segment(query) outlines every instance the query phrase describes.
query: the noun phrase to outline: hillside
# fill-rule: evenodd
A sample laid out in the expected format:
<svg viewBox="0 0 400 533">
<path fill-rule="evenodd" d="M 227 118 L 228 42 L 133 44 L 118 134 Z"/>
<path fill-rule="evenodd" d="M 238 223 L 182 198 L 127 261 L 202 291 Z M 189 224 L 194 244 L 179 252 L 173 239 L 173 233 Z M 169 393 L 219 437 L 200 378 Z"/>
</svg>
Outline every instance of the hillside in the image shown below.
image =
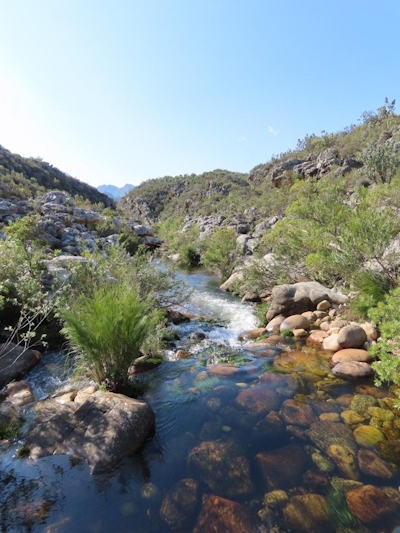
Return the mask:
<svg viewBox="0 0 400 533">
<path fill-rule="evenodd" d="M 26 158 L 11 152 L 0 145 L 0 197 L 9 200 L 24 200 L 37 197 L 44 194 L 50 190 L 58 190 L 66 192 L 73 197 L 80 197 L 80 199 L 89 201 L 91 204 L 100 203 L 107 207 L 114 207 L 115 203 L 110 197 L 98 191 L 97 189 L 70 176 L 48 163 L 38 158 Z"/>
<path fill-rule="evenodd" d="M 343 180 L 345 188 L 349 190 L 360 184 L 367 185 L 388 180 L 384 167 L 396 168 L 397 148 L 400 138 L 400 116 L 394 113 L 394 103 L 386 100 L 385 104 L 375 112 L 364 112 L 357 124 L 353 124 L 338 132 L 306 135 L 304 139 L 298 141 L 297 146 L 278 156 L 273 156 L 270 161 L 256 165 L 247 175 L 225 170 L 216 170 L 199 175 L 171 176 L 146 181 L 128 193 L 120 203 L 120 208 L 137 217 L 145 217 L 150 222 L 167 220 L 172 217 L 186 217 L 193 218 L 219 214 L 228 219 L 239 215 L 254 223 L 260 222 L 267 217 L 283 215 L 286 209 L 296 197 L 296 191 L 291 188 L 298 181 L 317 182 L 321 180 L 327 182 L 338 182 Z"/>
</svg>

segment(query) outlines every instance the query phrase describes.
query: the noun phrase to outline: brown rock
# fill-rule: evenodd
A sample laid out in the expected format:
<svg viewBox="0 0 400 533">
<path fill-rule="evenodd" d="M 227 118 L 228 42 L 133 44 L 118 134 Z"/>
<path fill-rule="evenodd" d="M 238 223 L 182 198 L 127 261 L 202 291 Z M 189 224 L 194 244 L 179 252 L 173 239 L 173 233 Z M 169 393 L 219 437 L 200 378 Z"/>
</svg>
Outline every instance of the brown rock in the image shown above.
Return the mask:
<svg viewBox="0 0 400 533">
<path fill-rule="evenodd" d="M 212 494 L 210 495 L 205 494 L 202 499 L 202 507 L 195 527 L 192 533 L 251 533 L 257 531 L 260 526 L 260 519 L 252 510 L 238 503 L 220 497 Z"/>
<path fill-rule="evenodd" d="M 338 363 L 351 362 L 349 361 L 363 362 L 367 363 L 372 361 L 372 357 L 366 350 L 351 348 L 345 348 L 347 349 L 342 349 L 338 351 L 334 354 L 332 358 L 332 362 L 336 364 Z"/>
<path fill-rule="evenodd" d="M 312 330 L 309 335 L 308 339 L 307 340 L 307 344 L 310 345 L 321 346 L 325 338 L 328 337 L 328 333 L 324 331 L 318 330 Z"/>
<path fill-rule="evenodd" d="M 272 332 L 279 328 L 281 324 L 285 319 L 286 318 L 282 315 L 279 315 L 270 320 L 266 326 L 266 330 L 269 332 Z"/>
<path fill-rule="evenodd" d="M 374 448 L 382 441 L 386 440 L 385 436 L 380 429 L 369 425 L 361 425 L 356 427 L 354 431 L 354 437 L 358 445 L 364 448 Z"/>
<path fill-rule="evenodd" d="M 308 469 L 310 460 L 308 455 L 303 448 L 292 445 L 288 445 L 279 449 L 264 453 L 257 454 L 256 458 L 261 468 L 262 475 L 267 485 L 267 490 L 275 490 L 279 489 L 284 490 L 300 485 L 304 472 Z"/>
<path fill-rule="evenodd" d="M 337 338 L 338 338 L 338 334 L 336 333 L 332 333 L 323 340 L 322 346 L 324 350 L 334 351 L 335 352 L 339 350 L 340 348 Z"/>
<path fill-rule="evenodd" d="M 296 338 L 304 338 L 308 336 L 308 332 L 304 329 L 300 329 L 294 329 L 293 332 L 293 336 Z"/>
<path fill-rule="evenodd" d="M 327 452 L 328 457 L 332 460 L 344 476 L 349 479 L 355 480 L 359 480 L 359 472 L 356 455 L 353 449 L 349 448 L 348 446 L 344 446 L 333 444 L 328 447 Z"/>
<path fill-rule="evenodd" d="M 280 414 L 287 424 L 296 425 L 300 426 L 307 427 L 319 420 L 309 404 L 297 402 L 293 399 L 289 399 L 284 402 L 279 414 Z"/>
<path fill-rule="evenodd" d="M 341 329 L 338 335 L 338 341 L 339 345 L 343 348 L 361 348 L 364 344 L 367 339 L 367 335 L 363 328 L 357 325 L 348 325 Z"/>
<path fill-rule="evenodd" d="M 373 370 L 369 364 L 361 362 L 352 362 L 337 363 L 332 370 L 332 374 L 339 377 L 356 378 L 364 378 L 369 377 L 373 374 Z"/>
<path fill-rule="evenodd" d="M 3 398 L 16 407 L 20 407 L 28 404 L 34 402 L 33 394 L 30 385 L 27 381 L 16 381 L 8 384 L 2 392 L 1 398 Z"/>
<path fill-rule="evenodd" d="M 251 493 L 253 489 L 253 486 L 250 475 L 250 467 L 246 458 L 240 455 L 235 446 L 229 443 L 211 442 L 204 441 L 197 447 L 193 448 L 189 454 L 188 461 L 189 467 L 195 469 L 211 491 L 216 492 L 225 497 L 236 497 Z"/>
<path fill-rule="evenodd" d="M 197 507 L 199 499 L 198 488 L 198 484 L 194 479 L 188 478 L 181 480 L 172 487 L 167 493 L 162 502 L 160 512 L 162 519 L 173 529 L 179 529 L 192 519 Z"/>
<path fill-rule="evenodd" d="M 360 469 L 363 473 L 367 475 L 385 479 L 389 479 L 393 477 L 393 472 L 389 465 L 380 458 L 377 454 L 370 450 L 359 450 L 358 455 L 358 461 Z"/>
<path fill-rule="evenodd" d="M 292 497 L 284 509 L 283 514 L 287 528 L 294 532 L 299 533 L 321 532 L 330 530 L 330 523 L 328 513 L 328 506 L 326 500 L 322 495 L 309 493 L 307 494 Z"/>
<path fill-rule="evenodd" d="M 372 485 L 366 485 L 349 491 L 346 495 L 346 500 L 350 511 L 357 519 L 366 524 L 382 519 L 396 510 L 389 497 L 380 489 Z"/>
<path fill-rule="evenodd" d="M 251 412 L 259 414 L 269 412 L 267 411 L 275 410 L 279 407 L 280 403 L 279 397 L 277 393 L 266 386 L 259 385 L 242 391 L 236 398 L 236 403 L 242 407 L 251 411 Z"/>
<path fill-rule="evenodd" d="M 359 325 L 362 329 L 363 328 L 367 335 L 367 338 L 373 340 L 377 340 L 379 335 L 378 331 L 377 330 L 371 323 L 367 322 L 364 323 Z"/>
<path fill-rule="evenodd" d="M 317 306 L 317 310 L 320 311 L 326 311 L 330 309 L 331 307 L 331 303 L 327 300 L 322 300 Z"/>
<path fill-rule="evenodd" d="M 267 332 L 266 328 L 255 328 L 257 329 L 247 330 L 243 331 L 238 337 L 239 341 L 249 340 L 253 340 L 260 336 L 261 335 Z"/>
<path fill-rule="evenodd" d="M 308 330 L 310 329 L 310 322 L 302 315 L 293 315 L 288 317 L 281 323 L 280 327 L 280 331 L 289 330 L 301 329 Z"/>
<path fill-rule="evenodd" d="M 237 367 L 231 364 L 227 363 L 220 363 L 222 364 L 208 365 L 207 370 L 211 373 L 209 374 L 218 375 L 227 375 L 227 376 L 235 374 L 240 371 L 239 367 Z"/>
<path fill-rule="evenodd" d="M 330 367 L 327 361 L 326 361 L 317 355 L 308 354 L 304 352 L 287 352 L 282 354 L 274 360 L 273 365 L 276 368 L 283 371 L 296 372 L 305 372 L 313 374 L 323 377 L 330 373 Z"/>
</svg>

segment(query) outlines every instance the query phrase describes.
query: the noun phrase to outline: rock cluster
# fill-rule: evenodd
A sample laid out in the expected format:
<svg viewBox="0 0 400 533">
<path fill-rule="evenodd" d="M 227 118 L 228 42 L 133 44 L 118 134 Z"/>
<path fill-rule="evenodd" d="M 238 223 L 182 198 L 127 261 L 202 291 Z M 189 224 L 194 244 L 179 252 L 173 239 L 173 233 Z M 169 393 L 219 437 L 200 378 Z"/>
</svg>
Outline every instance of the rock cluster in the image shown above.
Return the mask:
<svg viewBox="0 0 400 533">
<path fill-rule="evenodd" d="M 150 227 L 144 226 L 137 222 L 121 221 L 117 217 L 109 218 L 91 209 L 84 209 L 76 206 L 73 200 L 66 193 L 59 191 L 52 191 L 31 201 L 22 201 L 14 203 L 0 199 L 0 223 L 7 224 L 29 214 L 38 213 L 40 217 L 38 227 L 41 236 L 51 249 L 58 249 L 64 254 L 79 256 L 85 250 L 93 251 L 97 245 L 103 247 L 116 242 L 118 234 L 122 228 L 138 236 L 140 242 L 153 247 L 160 246 L 162 240 L 155 237 Z M 109 235 L 101 236 L 104 231 Z"/>
</svg>

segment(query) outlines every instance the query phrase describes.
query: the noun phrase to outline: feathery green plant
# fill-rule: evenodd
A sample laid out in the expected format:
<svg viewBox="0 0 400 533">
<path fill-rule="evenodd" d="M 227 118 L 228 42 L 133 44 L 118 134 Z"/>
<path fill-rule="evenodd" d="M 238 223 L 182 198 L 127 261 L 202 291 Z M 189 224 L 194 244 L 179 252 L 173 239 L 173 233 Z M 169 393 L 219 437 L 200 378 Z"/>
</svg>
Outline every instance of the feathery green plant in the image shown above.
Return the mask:
<svg viewBox="0 0 400 533">
<path fill-rule="evenodd" d="M 125 391 L 128 381 L 128 369 L 140 354 L 140 350 L 147 337 L 162 319 L 162 312 L 152 309 L 152 302 L 148 300 L 141 301 L 135 289 L 125 283 L 119 282 L 106 284 L 89 295 L 80 295 L 72 305 L 70 309 L 63 309 L 60 314 L 64 322 L 63 333 L 69 341 L 72 350 L 76 352 L 74 363 L 78 372 L 89 374 L 96 382 L 101 383 L 105 382 L 108 389 L 115 391 Z"/>
</svg>

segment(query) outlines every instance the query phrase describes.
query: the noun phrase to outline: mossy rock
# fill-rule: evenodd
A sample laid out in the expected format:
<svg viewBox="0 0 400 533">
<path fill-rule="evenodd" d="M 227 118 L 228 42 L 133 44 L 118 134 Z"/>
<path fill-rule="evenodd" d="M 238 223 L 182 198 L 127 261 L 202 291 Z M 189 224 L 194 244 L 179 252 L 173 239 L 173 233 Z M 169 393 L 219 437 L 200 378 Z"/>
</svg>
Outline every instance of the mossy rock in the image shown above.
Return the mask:
<svg viewBox="0 0 400 533">
<path fill-rule="evenodd" d="M 378 444 L 386 439 L 385 435 L 383 434 L 381 430 L 375 427 L 367 425 L 359 425 L 354 431 L 354 437 L 358 445 L 364 448 L 375 448 Z"/>
</svg>

